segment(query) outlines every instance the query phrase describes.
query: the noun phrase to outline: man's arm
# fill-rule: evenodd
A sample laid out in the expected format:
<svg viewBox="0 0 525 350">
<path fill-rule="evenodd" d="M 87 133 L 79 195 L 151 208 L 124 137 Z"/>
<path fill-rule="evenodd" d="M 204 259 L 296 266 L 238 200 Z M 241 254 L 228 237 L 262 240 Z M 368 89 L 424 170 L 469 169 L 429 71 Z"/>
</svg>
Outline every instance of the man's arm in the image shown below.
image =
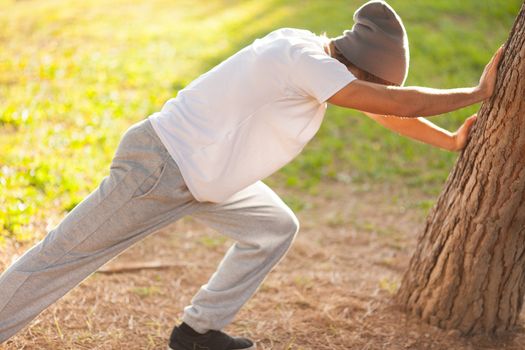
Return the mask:
<svg viewBox="0 0 525 350">
<path fill-rule="evenodd" d="M 431 116 L 445 113 L 465 107 L 481 101 L 489 97 L 493 94 L 497 74 L 497 70 L 503 50 L 500 48 L 486 66 L 477 87 L 454 89 L 436 89 L 421 87 L 399 87 L 376 84 L 360 80 L 356 80 L 350 83 L 331 97 L 328 102 L 340 106 L 382 115 L 392 115 L 417 118 L 415 116 Z"/>
<path fill-rule="evenodd" d="M 476 115 L 467 118 L 464 124 L 457 131 L 453 133 L 436 125 L 428 120 L 420 117 L 414 118 L 402 118 L 394 116 L 385 116 L 363 112 L 368 116 L 387 128 L 402 135 L 436 147 L 451 151 L 459 151 L 465 146 L 470 128 L 476 120 Z"/>
</svg>

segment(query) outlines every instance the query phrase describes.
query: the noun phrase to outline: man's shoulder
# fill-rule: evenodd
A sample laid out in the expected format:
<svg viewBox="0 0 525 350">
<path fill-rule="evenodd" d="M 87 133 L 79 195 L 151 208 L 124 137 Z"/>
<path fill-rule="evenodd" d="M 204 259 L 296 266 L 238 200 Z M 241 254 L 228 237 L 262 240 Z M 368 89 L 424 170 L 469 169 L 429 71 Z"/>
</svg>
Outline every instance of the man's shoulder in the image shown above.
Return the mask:
<svg viewBox="0 0 525 350">
<path fill-rule="evenodd" d="M 265 37 L 274 38 L 279 38 L 300 39 L 305 39 L 318 37 L 314 33 L 307 29 L 296 28 L 288 27 L 281 27 L 283 28 L 278 28 L 268 33 Z"/>
<path fill-rule="evenodd" d="M 307 29 L 288 27 L 282 27 L 274 30 L 273 32 L 278 32 L 284 34 L 282 35 L 297 36 L 310 36 L 315 35 L 313 32 Z"/>
<path fill-rule="evenodd" d="M 320 43 L 321 38 L 309 30 L 305 29 L 286 27 L 276 29 L 265 36 L 262 41 L 263 42 L 275 47 L 287 48 L 292 51 L 297 51 L 307 47 L 314 48 L 318 48 Z"/>
</svg>

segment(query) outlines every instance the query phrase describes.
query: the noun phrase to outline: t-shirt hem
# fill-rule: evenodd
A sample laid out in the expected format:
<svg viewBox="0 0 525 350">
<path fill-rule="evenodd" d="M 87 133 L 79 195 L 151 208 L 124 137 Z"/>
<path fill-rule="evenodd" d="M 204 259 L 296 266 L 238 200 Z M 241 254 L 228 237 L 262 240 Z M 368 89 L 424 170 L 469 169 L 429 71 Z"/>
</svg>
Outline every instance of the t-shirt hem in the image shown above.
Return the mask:
<svg viewBox="0 0 525 350">
<path fill-rule="evenodd" d="M 206 200 L 200 196 L 198 192 L 194 187 L 189 175 L 186 172 L 182 155 L 179 154 L 164 137 L 164 135 L 157 128 L 157 123 L 154 117 L 151 116 L 147 119 L 150 119 L 153 128 L 156 133 L 166 148 L 168 152 L 174 161 L 177 165 L 184 181 L 193 197 L 200 202 L 206 202 Z"/>
</svg>

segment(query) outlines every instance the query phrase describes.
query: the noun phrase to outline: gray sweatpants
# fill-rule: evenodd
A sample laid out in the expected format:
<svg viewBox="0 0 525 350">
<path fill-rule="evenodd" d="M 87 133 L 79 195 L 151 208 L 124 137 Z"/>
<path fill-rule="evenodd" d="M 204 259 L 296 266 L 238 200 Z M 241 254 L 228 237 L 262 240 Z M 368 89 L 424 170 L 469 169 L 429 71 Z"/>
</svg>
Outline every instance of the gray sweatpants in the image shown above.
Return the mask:
<svg viewBox="0 0 525 350">
<path fill-rule="evenodd" d="M 46 237 L 13 263 L 0 277 L 0 344 L 6 340 L 27 324 L 42 311 L 111 259 L 139 240 L 186 215 L 191 215 L 237 241 L 228 251 L 208 283 L 202 286 L 184 311 L 183 320 L 201 333 L 209 329 L 219 330 L 231 322 L 237 312 L 256 290 L 273 266 L 283 257 L 298 231 L 298 220 L 282 200 L 265 184 L 258 182 L 242 190 L 221 204 L 196 201 L 188 190 L 177 166 L 146 119 L 130 127 L 121 140 L 111 165 L 109 174 L 94 191 L 69 213 L 59 225 L 48 233 Z"/>
</svg>

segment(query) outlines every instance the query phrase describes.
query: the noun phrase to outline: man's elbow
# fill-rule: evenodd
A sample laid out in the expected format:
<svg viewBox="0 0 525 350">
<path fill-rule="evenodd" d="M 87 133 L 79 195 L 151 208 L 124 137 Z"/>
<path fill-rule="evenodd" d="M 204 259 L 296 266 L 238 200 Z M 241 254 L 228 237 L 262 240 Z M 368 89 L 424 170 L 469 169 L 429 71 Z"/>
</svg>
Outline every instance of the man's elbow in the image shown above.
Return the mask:
<svg viewBox="0 0 525 350">
<path fill-rule="evenodd" d="M 391 87 L 386 87 L 386 99 L 384 107 L 389 106 L 392 110 L 386 112 L 385 114 L 389 114 L 398 116 L 403 117 L 414 117 L 419 116 L 422 111 L 423 113 L 424 106 L 422 102 L 415 96 L 411 93 L 406 91 L 400 91 Z"/>
<path fill-rule="evenodd" d="M 406 101 L 406 103 L 401 103 L 402 115 L 401 116 L 413 118 L 420 117 L 424 117 L 431 116 L 435 115 L 434 109 L 435 109 L 433 105 L 429 104 L 428 102 L 423 99 L 419 99 L 414 97 Z"/>
</svg>

